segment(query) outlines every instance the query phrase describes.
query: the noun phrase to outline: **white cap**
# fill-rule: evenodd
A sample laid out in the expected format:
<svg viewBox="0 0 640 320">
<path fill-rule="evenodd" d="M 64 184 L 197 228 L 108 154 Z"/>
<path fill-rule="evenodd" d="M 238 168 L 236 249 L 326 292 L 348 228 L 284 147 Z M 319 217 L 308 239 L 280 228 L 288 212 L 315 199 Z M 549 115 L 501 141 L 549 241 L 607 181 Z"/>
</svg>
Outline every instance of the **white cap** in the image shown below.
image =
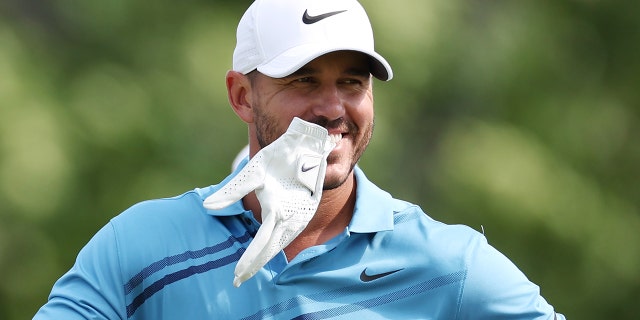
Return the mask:
<svg viewBox="0 0 640 320">
<path fill-rule="evenodd" d="M 233 57 L 233 69 L 244 74 L 255 70 L 274 78 L 281 78 L 289 75 L 319 56 L 335 51 L 346 50 L 358 51 L 369 55 L 371 59 L 371 74 L 381 80 L 390 80 L 394 74 L 388 62 L 374 50 L 374 39 L 370 22 L 364 9 L 357 0 L 256 0 L 247 10 L 239 22 L 237 33 L 237 43 Z"/>
</svg>

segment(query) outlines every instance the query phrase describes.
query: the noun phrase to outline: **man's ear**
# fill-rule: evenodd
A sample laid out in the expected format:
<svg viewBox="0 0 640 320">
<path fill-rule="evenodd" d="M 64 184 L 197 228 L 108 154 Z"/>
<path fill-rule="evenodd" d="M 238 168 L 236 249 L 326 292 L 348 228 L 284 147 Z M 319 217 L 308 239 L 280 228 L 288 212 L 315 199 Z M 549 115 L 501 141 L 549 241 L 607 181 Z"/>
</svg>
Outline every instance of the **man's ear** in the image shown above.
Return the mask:
<svg viewBox="0 0 640 320">
<path fill-rule="evenodd" d="M 245 123 L 253 123 L 252 96 L 251 80 L 245 75 L 236 71 L 228 71 L 226 77 L 226 83 L 229 102 L 234 111 Z"/>
</svg>

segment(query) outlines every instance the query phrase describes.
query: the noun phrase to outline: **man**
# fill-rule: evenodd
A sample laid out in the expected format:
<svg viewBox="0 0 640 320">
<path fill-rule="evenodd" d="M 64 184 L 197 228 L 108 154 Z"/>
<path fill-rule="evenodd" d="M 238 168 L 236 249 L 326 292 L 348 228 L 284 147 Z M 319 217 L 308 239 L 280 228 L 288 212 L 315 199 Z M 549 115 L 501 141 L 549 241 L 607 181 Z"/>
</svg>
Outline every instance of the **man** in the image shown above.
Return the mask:
<svg viewBox="0 0 640 320">
<path fill-rule="evenodd" d="M 372 77 L 390 81 L 393 71 L 385 59 L 374 51 L 372 30 L 365 11 L 356 0 L 256 0 L 240 21 L 233 65 L 226 78 L 229 101 L 236 114 L 249 126 L 249 159 L 245 159 L 232 174 L 218 185 L 194 190 L 174 198 L 142 202 L 123 212 L 97 233 L 79 254 L 75 266 L 55 284 L 47 304 L 36 314 L 35 319 L 322 319 L 328 318 L 395 319 L 564 319 L 541 297 L 537 288 L 506 258 L 489 245 L 483 235 L 463 226 L 450 226 L 434 221 L 415 205 L 394 198 L 371 183 L 356 165 L 372 137 L 374 118 Z"/>
</svg>

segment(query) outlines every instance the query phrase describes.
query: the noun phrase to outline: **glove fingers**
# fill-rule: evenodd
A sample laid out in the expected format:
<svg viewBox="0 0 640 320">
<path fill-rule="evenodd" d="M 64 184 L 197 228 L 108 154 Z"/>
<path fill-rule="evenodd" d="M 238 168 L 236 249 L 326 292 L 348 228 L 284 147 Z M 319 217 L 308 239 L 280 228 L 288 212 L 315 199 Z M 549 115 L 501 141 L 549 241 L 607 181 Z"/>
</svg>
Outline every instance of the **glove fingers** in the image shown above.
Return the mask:
<svg viewBox="0 0 640 320">
<path fill-rule="evenodd" d="M 304 229 L 308 225 L 308 220 L 302 221 L 294 219 L 288 220 L 279 220 L 274 222 L 270 220 L 267 224 L 262 225 L 255 237 L 239 260 L 235 270 L 234 286 L 238 287 L 245 281 L 254 275 L 275 256 L 295 239 Z"/>
<path fill-rule="evenodd" d="M 254 238 L 249 245 L 239 260 L 234 271 L 235 276 L 234 281 L 234 286 L 239 287 L 241 283 L 245 281 L 251 277 L 267 263 L 272 258 L 281 250 L 281 248 L 272 253 L 269 245 L 270 241 L 273 237 L 273 233 L 276 227 L 275 214 L 267 214 Z"/>
<path fill-rule="evenodd" d="M 238 174 L 230 180 L 221 188 L 205 199 L 203 203 L 204 207 L 208 209 L 220 209 L 226 207 L 240 199 L 250 192 L 262 186 L 264 182 L 265 172 L 264 157 L 258 154 L 248 162 Z"/>
</svg>

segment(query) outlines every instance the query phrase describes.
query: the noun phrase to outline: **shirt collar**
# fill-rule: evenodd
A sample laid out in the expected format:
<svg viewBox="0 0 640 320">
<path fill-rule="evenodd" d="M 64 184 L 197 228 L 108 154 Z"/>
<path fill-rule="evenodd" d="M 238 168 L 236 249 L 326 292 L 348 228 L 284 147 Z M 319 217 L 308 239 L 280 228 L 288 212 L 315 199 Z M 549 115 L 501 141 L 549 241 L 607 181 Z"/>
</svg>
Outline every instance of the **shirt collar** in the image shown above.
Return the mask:
<svg viewBox="0 0 640 320">
<path fill-rule="evenodd" d="M 394 210 L 393 206 L 394 202 L 391 195 L 378 187 L 368 179 L 360 168 L 357 165 L 354 169 L 357 184 L 356 195 L 356 202 L 353 216 L 349 226 L 349 231 L 359 233 L 369 233 L 383 231 L 393 230 L 394 220 Z"/>
<path fill-rule="evenodd" d="M 364 233 L 393 230 L 393 219 L 393 215 L 394 211 L 392 198 L 390 194 L 384 191 L 368 180 L 363 171 L 357 165 L 354 169 L 357 186 L 355 207 L 353 216 L 348 228 L 349 232 Z M 249 160 L 246 157 L 231 174 L 217 185 L 197 190 L 203 200 L 218 190 L 239 173 Z M 247 211 L 240 200 L 225 208 L 216 210 L 206 209 L 206 213 L 215 216 L 229 216 L 243 214 Z"/>
</svg>

